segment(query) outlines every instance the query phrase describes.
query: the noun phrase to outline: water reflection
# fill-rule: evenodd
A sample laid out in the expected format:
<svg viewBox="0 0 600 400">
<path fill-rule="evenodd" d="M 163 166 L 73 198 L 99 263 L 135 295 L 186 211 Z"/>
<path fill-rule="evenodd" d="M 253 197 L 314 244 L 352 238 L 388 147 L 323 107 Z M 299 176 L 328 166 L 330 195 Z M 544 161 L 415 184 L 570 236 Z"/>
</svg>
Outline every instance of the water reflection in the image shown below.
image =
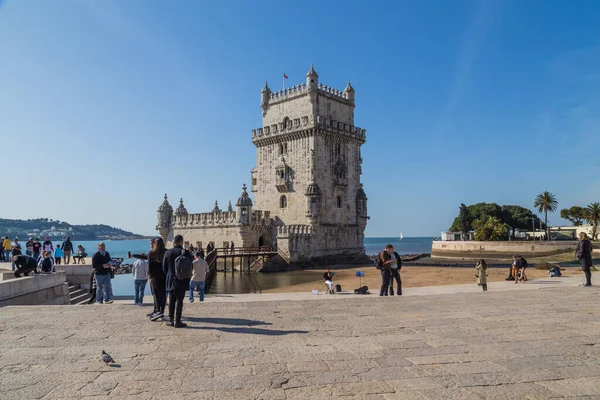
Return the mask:
<svg viewBox="0 0 600 400">
<path fill-rule="evenodd" d="M 287 286 L 319 281 L 322 277 L 322 273 L 311 271 L 293 271 L 289 272 L 283 272 L 267 274 L 259 273 L 242 273 L 238 272 L 234 273 L 229 272 L 227 273 L 219 272 L 216 277 L 210 292 L 213 294 L 231 294 L 254 293 L 260 293 L 264 290 Z"/>
</svg>

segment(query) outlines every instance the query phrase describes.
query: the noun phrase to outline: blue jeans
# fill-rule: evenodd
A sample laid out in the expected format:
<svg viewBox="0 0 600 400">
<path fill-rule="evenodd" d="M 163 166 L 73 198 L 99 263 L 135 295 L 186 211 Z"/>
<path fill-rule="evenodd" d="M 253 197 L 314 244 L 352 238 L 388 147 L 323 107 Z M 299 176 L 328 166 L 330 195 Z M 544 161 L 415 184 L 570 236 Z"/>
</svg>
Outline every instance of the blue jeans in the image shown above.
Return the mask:
<svg viewBox="0 0 600 400">
<path fill-rule="evenodd" d="M 12 260 L 11 254 L 11 250 L 4 250 L 5 256 L 5 261 L 8 262 Z"/>
<path fill-rule="evenodd" d="M 135 289 L 134 296 L 134 300 L 135 304 L 141 304 L 143 303 L 144 293 L 147 281 L 148 280 L 138 280 L 137 278 L 134 282 Z"/>
<path fill-rule="evenodd" d="M 96 299 L 97 303 L 101 303 L 103 300 L 103 294 L 105 302 L 110 300 L 110 295 L 111 289 L 110 291 L 111 282 L 109 273 L 103 275 L 95 274 L 96 286 Z"/>
<path fill-rule="evenodd" d="M 194 291 L 196 288 L 199 292 L 199 301 L 204 301 L 204 297 L 205 281 L 190 281 L 189 290 L 189 297 L 190 301 L 193 301 Z"/>
</svg>

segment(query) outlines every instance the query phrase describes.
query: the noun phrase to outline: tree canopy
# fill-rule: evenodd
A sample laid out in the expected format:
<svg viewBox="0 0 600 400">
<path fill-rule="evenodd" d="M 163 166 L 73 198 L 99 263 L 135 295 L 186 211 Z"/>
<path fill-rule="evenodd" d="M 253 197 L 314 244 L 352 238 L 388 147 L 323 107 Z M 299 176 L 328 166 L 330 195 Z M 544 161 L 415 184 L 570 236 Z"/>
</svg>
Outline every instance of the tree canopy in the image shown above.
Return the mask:
<svg viewBox="0 0 600 400">
<path fill-rule="evenodd" d="M 476 230 L 473 225 L 474 221 L 479 220 L 487 220 L 488 217 L 494 217 L 501 223 L 506 223 L 510 228 L 532 230 L 532 220 L 535 220 L 535 227 L 539 229 L 540 223 L 539 218 L 529 209 L 516 205 L 508 205 L 500 206 L 495 203 L 479 203 L 467 206 L 467 210 L 470 222 L 468 231 Z M 462 232 L 461 227 L 460 213 L 455 219 L 449 230 L 456 232 Z"/>
<path fill-rule="evenodd" d="M 509 228 L 507 224 L 500 221 L 497 218 L 490 216 L 486 217 L 483 217 L 474 221 L 473 226 L 475 230 L 475 240 L 482 241 L 494 241 L 507 240 L 509 235 Z"/>
<path fill-rule="evenodd" d="M 580 226 L 586 218 L 587 211 L 586 208 L 578 206 L 573 206 L 567 209 L 560 209 L 560 217 L 569 221 L 575 226 Z"/>
</svg>

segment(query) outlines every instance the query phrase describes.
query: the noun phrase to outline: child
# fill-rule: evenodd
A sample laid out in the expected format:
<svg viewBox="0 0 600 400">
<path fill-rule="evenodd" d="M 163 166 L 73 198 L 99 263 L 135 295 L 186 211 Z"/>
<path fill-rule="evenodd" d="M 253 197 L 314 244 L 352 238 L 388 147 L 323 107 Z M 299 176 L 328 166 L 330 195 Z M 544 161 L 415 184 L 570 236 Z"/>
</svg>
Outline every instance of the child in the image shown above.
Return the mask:
<svg viewBox="0 0 600 400">
<path fill-rule="evenodd" d="M 55 263 L 57 265 L 61 265 L 61 260 L 64 255 L 63 249 L 61 249 L 60 245 L 57 245 L 54 253 Z"/>
<path fill-rule="evenodd" d="M 486 263 L 484 259 L 480 259 L 475 268 L 476 268 L 478 281 L 478 285 L 483 287 L 483 291 L 487 291 L 487 286 L 486 271 L 487 267 Z"/>
</svg>

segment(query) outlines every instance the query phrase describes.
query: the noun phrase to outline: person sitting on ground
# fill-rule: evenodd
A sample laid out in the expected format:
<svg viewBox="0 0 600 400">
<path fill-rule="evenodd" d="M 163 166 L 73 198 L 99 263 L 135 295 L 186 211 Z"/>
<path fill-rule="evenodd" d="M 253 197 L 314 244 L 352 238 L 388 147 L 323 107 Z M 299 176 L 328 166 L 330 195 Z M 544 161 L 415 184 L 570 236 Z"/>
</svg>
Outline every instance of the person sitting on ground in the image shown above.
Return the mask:
<svg viewBox="0 0 600 400">
<path fill-rule="evenodd" d="M 13 257 L 13 263 L 15 264 L 16 268 L 13 275 L 17 278 L 21 277 L 22 275 L 27 276 L 32 272 L 37 274 L 37 264 L 36 260 L 32 257 L 25 255 L 17 255 Z"/>
<path fill-rule="evenodd" d="M 484 259 L 480 259 L 477 264 L 475 268 L 476 268 L 478 281 L 477 280 L 478 286 L 482 286 L 483 290 L 483 291 L 487 291 L 487 280 L 486 276 L 487 265 Z"/>
<path fill-rule="evenodd" d="M 333 276 L 334 274 L 328 269 L 323 275 L 323 277 L 325 281 L 325 283 L 328 288 L 327 293 L 330 294 L 334 294 L 335 292 L 335 288 L 333 280 Z"/>
<path fill-rule="evenodd" d="M 85 250 L 83 246 L 82 245 L 78 245 L 77 247 L 78 251 L 76 255 L 73 256 L 73 258 L 75 262 L 75 264 L 82 263 L 80 264 L 85 264 L 85 257 L 87 257 L 87 253 L 85 253 Z"/>
<path fill-rule="evenodd" d="M 54 263 L 50 252 L 46 251 L 42 252 L 42 256 L 39 260 L 37 266 L 38 266 L 41 273 L 46 274 L 51 274 L 54 270 Z"/>
<path fill-rule="evenodd" d="M 57 265 L 61 265 L 61 262 L 64 255 L 64 252 L 62 248 L 61 250 L 61 245 L 57 245 L 54 254 L 55 264 Z"/>
<path fill-rule="evenodd" d="M 521 273 L 520 278 L 521 281 L 528 281 L 525 271 L 528 265 L 528 263 L 526 259 L 520 255 L 518 257 L 518 265 Z"/>
</svg>

